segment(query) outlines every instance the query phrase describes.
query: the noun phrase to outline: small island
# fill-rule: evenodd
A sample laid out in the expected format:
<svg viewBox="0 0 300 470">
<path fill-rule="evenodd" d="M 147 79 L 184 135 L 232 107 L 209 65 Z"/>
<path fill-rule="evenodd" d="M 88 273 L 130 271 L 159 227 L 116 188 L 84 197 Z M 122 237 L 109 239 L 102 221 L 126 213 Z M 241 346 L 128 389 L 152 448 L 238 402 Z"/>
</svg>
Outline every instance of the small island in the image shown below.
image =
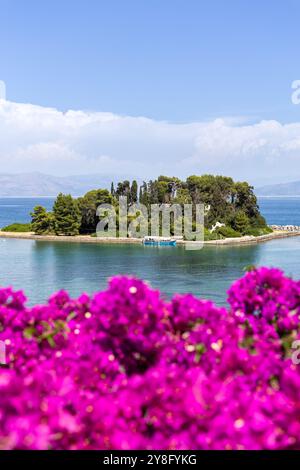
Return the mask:
<svg viewBox="0 0 300 470">
<path fill-rule="evenodd" d="M 43 206 L 36 206 L 31 214 L 31 223 L 26 224 L 16 223 L 3 228 L 0 233 L 1 237 L 10 237 L 25 238 L 55 241 L 70 241 L 94 243 L 142 243 L 141 238 L 128 236 L 124 237 L 96 237 L 96 227 L 99 220 L 97 213 L 97 207 L 102 204 L 110 204 L 117 209 L 119 196 L 127 197 L 128 208 L 131 204 L 140 203 L 149 208 L 153 204 L 204 204 L 206 208 L 204 218 L 204 241 L 208 244 L 231 244 L 250 243 L 299 234 L 297 230 L 287 231 L 280 228 L 273 229 L 268 226 L 260 211 L 253 187 L 246 182 L 235 182 L 231 177 L 208 175 L 197 176 L 193 175 L 183 181 L 176 177 L 160 176 L 155 180 L 144 182 L 139 186 L 136 180 L 131 182 L 127 180 L 117 183 L 116 188 L 113 182 L 110 189 L 94 189 L 88 192 L 84 196 L 77 198 L 60 193 L 55 200 L 52 211 L 48 212 Z M 185 244 L 184 238 L 177 243 Z"/>
</svg>

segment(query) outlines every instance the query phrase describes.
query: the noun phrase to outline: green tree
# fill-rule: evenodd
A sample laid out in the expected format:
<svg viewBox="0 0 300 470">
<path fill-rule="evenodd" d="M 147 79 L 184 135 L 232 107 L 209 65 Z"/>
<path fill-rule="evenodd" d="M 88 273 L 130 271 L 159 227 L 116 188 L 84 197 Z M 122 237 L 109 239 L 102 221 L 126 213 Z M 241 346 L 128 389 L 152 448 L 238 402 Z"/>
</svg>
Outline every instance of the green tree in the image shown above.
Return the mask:
<svg viewBox="0 0 300 470">
<path fill-rule="evenodd" d="M 129 198 L 130 200 L 130 182 L 127 180 L 118 183 L 116 191 L 116 196 L 125 196 Z"/>
<path fill-rule="evenodd" d="M 30 213 L 32 219 L 31 223 L 33 232 L 38 235 L 47 234 L 53 231 L 53 215 L 52 213 L 48 213 L 46 209 L 42 206 L 39 205 L 35 207 L 34 208 L 33 212 Z"/>
<path fill-rule="evenodd" d="M 158 179 L 154 182 L 156 187 L 158 202 L 161 203 L 172 203 L 177 190 L 178 189 L 182 186 L 182 182 L 176 177 L 169 177 L 161 175 Z"/>
<path fill-rule="evenodd" d="M 53 210 L 54 220 L 54 230 L 57 235 L 64 235 L 71 236 L 79 234 L 80 223 L 81 219 L 79 207 L 77 201 L 73 199 L 71 195 L 65 195 L 60 193 L 57 198 L 54 204 Z"/>
<path fill-rule="evenodd" d="M 150 202 L 150 196 L 148 190 L 148 186 L 146 182 L 144 181 L 140 189 L 140 202 L 146 206 L 147 208 Z"/>
<path fill-rule="evenodd" d="M 192 198 L 188 190 L 189 189 L 181 188 L 177 191 L 177 194 L 173 202 L 179 204 L 183 205 L 184 204 L 191 204 L 192 202 Z"/>
<path fill-rule="evenodd" d="M 91 233 L 95 233 L 97 224 L 99 220 L 97 214 L 96 215 L 97 207 L 103 204 L 113 204 L 114 200 L 112 196 L 107 189 L 99 189 L 90 191 L 82 197 L 78 199 L 78 205 L 80 210 L 81 216 L 80 233 L 85 234 Z"/>
<path fill-rule="evenodd" d="M 243 234 L 246 232 L 247 228 L 249 225 L 249 219 L 243 210 L 239 210 L 235 215 L 233 222 L 233 228 L 237 231 Z"/>
<path fill-rule="evenodd" d="M 187 187 L 192 198 L 193 203 L 196 204 L 202 203 L 210 207 L 205 216 L 205 226 L 209 228 L 218 221 L 221 222 L 226 223 L 233 217 L 234 207 L 232 203 L 232 199 L 235 192 L 235 188 L 234 181 L 230 177 L 207 175 L 198 176 L 194 175 L 187 178 Z"/>
<path fill-rule="evenodd" d="M 138 185 L 136 180 L 133 180 L 130 191 L 130 202 L 132 203 L 136 203 L 138 198 Z"/>
<path fill-rule="evenodd" d="M 261 216 L 257 202 L 257 199 L 254 193 L 254 188 L 246 182 L 236 182 L 235 185 L 235 195 L 233 199 L 234 205 L 237 210 L 243 210 L 251 222 L 251 225 L 260 226 L 265 226 L 267 221 Z"/>
</svg>

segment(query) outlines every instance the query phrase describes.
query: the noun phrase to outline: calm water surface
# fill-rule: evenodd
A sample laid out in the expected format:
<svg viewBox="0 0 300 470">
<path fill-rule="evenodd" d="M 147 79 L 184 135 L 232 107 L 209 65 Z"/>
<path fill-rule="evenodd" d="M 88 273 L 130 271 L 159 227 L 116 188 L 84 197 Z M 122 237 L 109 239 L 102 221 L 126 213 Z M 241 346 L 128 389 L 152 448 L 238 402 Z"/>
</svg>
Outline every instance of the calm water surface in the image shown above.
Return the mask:
<svg viewBox="0 0 300 470">
<path fill-rule="evenodd" d="M 202 250 L 189 252 L 179 247 L 167 247 L 159 248 L 134 245 L 91 245 L 75 243 L 53 243 L 28 240 L 0 239 L 0 285 L 12 285 L 16 288 L 24 290 L 31 303 L 43 302 L 55 291 L 62 288 L 67 289 L 74 297 L 84 291 L 91 293 L 104 288 L 109 277 L 119 274 L 131 274 L 149 281 L 153 287 L 160 289 L 167 298 L 177 292 L 190 292 L 200 297 L 213 299 L 217 304 L 223 304 L 226 299 L 226 291 L 232 282 L 243 274 L 244 267 L 253 264 L 280 267 L 289 275 L 300 279 L 300 236 L 295 238 L 276 240 L 256 245 L 233 247 L 206 247 Z M 265 198 L 260 200 L 261 210 L 269 223 L 282 224 L 300 224 L 300 198 Z M 36 204 L 42 204 L 50 209 L 54 199 L 0 199 L 0 227 L 16 221 L 23 222 L 29 221 L 28 214 Z"/>
<path fill-rule="evenodd" d="M 0 198 L 0 228 L 4 227 L 15 222 L 24 223 L 30 222 L 31 218 L 30 213 L 36 205 L 40 205 L 44 206 L 47 210 L 51 210 L 54 202 L 54 198 Z"/>
<path fill-rule="evenodd" d="M 83 291 L 90 293 L 105 288 L 108 277 L 119 274 L 131 274 L 149 281 L 153 287 L 159 288 L 168 298 L 176 292 L 190 292 L 200 297 L 212 299 L 219 304 L 224 304 L 226 297 L 226 291 L 232 282 L 243 274 L 244 267 L 251 264 L 281 267 L 288 274 L 300 279 L 300 237 L 276 240 L 262 244 L 237 247 L 206 247 L 198 251 L 187 251 L 180 247 L 167 247 L 159 248 L 136 245 L 103 245 L 68 243 L 52 243 L 32 240 L 0 239 L 0 260 L 1 266 L 0 285 L 12 285 L 16 288 L 24 289 L 31 303 L 42 302 L 53 292 L 61 288 L 67 289 L 72 295 L 77 296 Z"/>
<path fill-rule="evenodd" d="M 267 197 L 258 198 L 260 209 L 269 224 L 282 225 L 300 225 L 300 197 L 291 197 L 281 198 L 273 197 L 265 198 Z"/>
<path fill-rule="evenodd" d="M 300 197 L 276 198 L 273 197 L 269 198 L 263 197 L 258 199 L 261 211 L 269 224 L 291 224 L 300 225 Z M 30 213 L 36 205 L 41 205 L 50 210 L 52 209 L 54 198 L 0 198 L 0 228 L 15 222 L 25 223 L 30 221 Z"/>
</svg>

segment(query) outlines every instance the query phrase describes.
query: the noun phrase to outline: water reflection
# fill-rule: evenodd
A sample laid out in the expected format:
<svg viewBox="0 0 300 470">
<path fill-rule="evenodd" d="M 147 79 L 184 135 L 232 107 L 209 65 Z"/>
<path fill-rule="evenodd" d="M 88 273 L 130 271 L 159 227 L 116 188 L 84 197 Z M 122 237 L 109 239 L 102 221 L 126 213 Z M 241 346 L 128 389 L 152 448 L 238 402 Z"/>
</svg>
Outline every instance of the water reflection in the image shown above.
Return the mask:
<svg viewBox="0 0 300 470">
<path fill-rule="evenodd" d="M 104 245 L 69 243 L 52 243 L 39 241 L 6 239 L 0 246 L 0 260 L 2 268 L 0 272 L 0 284 L 24 289 L 31 303 L 42 302 L 55 291 L 62 288 L 68 290 L 72 296 L 77 296 L 83 291 L 90 293 L 106 287 L 108 277 L 119 274 L 130 274 L 149 281 L 153 287 L 159 288 L 167 298 L 176 293 L 190 292 L 203 298 L 209 298 L 222 305 L 225 301 L 227 289 L 234 280 L 243 275 L 245 266 L 252 265 L 278 266 L 285 270 L 287 274 L 300 278 L 300 237 L 281 240 L 275 240 L 267 243 L 235 247 L 217 246 L 208 246 L 198 251 L 186 251 L 181 247 L 166 247 L 161 249 L 139 245 Z"/>
</svg>

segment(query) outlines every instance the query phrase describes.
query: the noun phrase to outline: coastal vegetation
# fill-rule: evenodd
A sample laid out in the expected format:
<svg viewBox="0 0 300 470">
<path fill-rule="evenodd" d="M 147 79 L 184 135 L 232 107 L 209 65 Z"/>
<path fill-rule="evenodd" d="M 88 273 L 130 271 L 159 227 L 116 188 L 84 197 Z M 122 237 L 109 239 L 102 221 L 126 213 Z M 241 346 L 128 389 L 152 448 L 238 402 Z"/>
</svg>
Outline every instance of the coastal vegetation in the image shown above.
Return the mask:
<svg viewBox="0 0 300 470">
<path fill-rule="evenodd" d="M 64 195 L 60 193 L 55 201 L 53 208 L 53 225 L 54 231 L 56 235 L 66 235 L 71 236 L 78 235 L 81 223 L 81 215 L 77 201 L 73 199 L 71 195 Z"/>
<path fill-rule="evenodd" d="M 13 223 L 1 229 L 2 231 L 7 232 L 15 232 L 24 233 L 32 231 L 32 225 L 29 223 Z"/>
<path fill-rule="evenodd" d="M 204 224 L 205 228 L 205 239 L 211 240 L 248 235 L 262 235 L 270 232 L 265 220 L 260 213 L 256 197 L 252 187 L 246 182 L 235 182 L 232 178 L 223 176 L 204 175 L 200 176 L 192 175 L 183 181 L 176 177 L 160 176 L 155 180 L 146 181 L 139 185 L 135 180 L 131 182 L 127 180 L 118 182 L 116 186 L 112 182 L 110 190 L 104 189 L 95 189 L 88 192 L 82 197 L 74 198 L 70 195 L 59 194 L 54 204 L 53 211 L 49 212 L 42 206 L 35 207 L 31 215 L 32 223 L 30 227 L 36 234 L 77 235 L 94 235 L 99 218 L 97 214 L 97 207 L 102 204 L 109 204 L 114 206 L 118 213 L 118 198 L 122 196 L 127 198 L 128 205 L 136 203 L 141 203 L 149 209 L 152 204 L 205 204 L 205 210 Z M 215 224 L 219 224 L 217 228 L 213 228 Z"/>
<path fill-rule="evenodd" d="M 47 211 L 43 206 L 38 205 L 34 209 L 34 211 L 30 214 L 32 218 L 31 226 L 33 231 L 38 235 L 47 234 L 53 232 L 54 226 L 53 214 L 48 212 Z"/>
</svg>

